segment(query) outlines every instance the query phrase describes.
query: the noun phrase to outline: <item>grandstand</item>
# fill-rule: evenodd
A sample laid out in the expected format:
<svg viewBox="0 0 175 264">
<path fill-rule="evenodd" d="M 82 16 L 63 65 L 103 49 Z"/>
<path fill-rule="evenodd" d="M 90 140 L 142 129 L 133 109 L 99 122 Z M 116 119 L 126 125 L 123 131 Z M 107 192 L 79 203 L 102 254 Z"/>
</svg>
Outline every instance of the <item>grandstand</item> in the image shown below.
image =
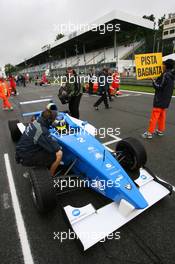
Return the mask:
<svg viewBox="0 0 175 264">
<path fill-rule="evenodd" d="M 91 28 L 75 31 L 52 44 L 49 48 L 16 65 L 21 73 L 28 73 L 32 75 L 36 74 L 40 74 L 49 69 L 51 74 L 59 74 L 66 71 L 64 70 L 70 65 L 80 72 L 86 72 L 91 68 L 98 69 L 102 67 L 118 68 L 121 73 L 126 69 L 134 67 L 134 54 L 141 52 L 152 52 L 153 40 L 149 40 L 154 26 L 151 21 L 115 10 L 114 10 L 90 24 L 91 25 L 96 25 L 96 31 Z M 120 31 L 112 30 L 106 30 L 103 35 L 101 29 L 107 29 L 108 25 L 113 25 L 113 29 L 117 25 L 119 25 Z"/>
</svg>

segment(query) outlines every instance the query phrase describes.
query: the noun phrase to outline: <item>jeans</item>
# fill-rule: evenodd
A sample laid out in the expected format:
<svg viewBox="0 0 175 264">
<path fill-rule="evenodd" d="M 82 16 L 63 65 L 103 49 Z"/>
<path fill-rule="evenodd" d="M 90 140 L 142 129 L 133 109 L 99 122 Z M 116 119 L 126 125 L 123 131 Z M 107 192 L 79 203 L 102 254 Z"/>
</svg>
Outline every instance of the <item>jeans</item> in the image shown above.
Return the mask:
<svg viewBox="0 0 175 264">
<path fill-rule="evenodd" d="M 70 99 L 69 104 L 69 109 L 71 116 L 76 118 L 79 119 L 79 107 L 82 94 L 80 94 L 76 96 L 72 96 Z"/>
</svg>

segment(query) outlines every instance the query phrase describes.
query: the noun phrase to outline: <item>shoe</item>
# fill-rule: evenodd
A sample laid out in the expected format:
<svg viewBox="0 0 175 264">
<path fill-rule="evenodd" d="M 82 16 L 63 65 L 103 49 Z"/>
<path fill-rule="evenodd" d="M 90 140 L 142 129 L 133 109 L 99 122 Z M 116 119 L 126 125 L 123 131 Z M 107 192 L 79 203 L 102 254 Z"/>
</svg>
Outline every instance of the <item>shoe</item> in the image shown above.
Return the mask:
<svg viewBox="0 0 175 264">
<path fill-rule="evenodd" d="M 12 111 L 14 110 L 12 106 L 7 110 Z"/>
<path fill-rule="evenodd" d="M 159 136 L 164 136 L 164 133 L 162 131 L 156 130 L 155 134 Z"/>
<path fill-rule="evenodd" d="M 146 132 L 142 134 L 142 137 L 146 139 L 152 139 L 153 138 L 152 133 L 151 133 L 147 131 Z"/>
<path fill-rule="evenodd" d="M 116 95 L 117 94 L 118 95 L 122 95 L 122 92 L 121 91 L 117 91 Z"/>
<path fill-rule="evenodd" d="M 111 109 L 113 107 L 109 106 L 105 106 L 105 109 Z"/>
<path fill-rule="evenodd" d="M 99 110 L 97 106 L 96 108 L 94 105 L 94 109 L 97 110 Z"/>
<path fill-rule="evenodd" d="M 2 110 L 4 111 L 6 111 L 10 108 L 6 107 L 3 107 Z"/>
</svg>

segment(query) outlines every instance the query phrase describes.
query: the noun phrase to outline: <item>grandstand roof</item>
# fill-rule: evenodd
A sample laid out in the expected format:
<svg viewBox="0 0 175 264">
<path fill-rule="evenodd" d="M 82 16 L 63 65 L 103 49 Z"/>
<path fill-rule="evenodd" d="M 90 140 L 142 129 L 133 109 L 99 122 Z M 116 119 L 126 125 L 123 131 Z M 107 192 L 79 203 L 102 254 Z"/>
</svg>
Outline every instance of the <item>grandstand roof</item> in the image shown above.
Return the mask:
<svg viewBox="0 0 175 264">
<path fill-rule="evenodd" d="M 104 34 L 100 34 L 100 31 L 92 31 L 93 26 L 94 24 L 97 27 L 101 25 L 105 25 L 110 23 L 114 25 L 119 23 L 121 26 L 121 31 L 119 32 L 131 31 L 137 28 L 144 28 L 150 30 L 152 30 L 155 24 L 151 21 L 117 10 L 114 10 L 110 12 L 89 24 L 89 25 L 93 25 L 91 28 L 85 27 L 73 32 L 50 45 L 50 50 L 53 58 L 54 57 L 59 54 L 60 57 L 64 57 L 64 53 L 65 47 L 68 52 L 67 56 L 71 56 L 75 51 L 75 44 L 81 44 L 86 43 L 86 50 L 97 49 L 103 44 L 108 46 L 113 44 L 113 40 L 111 37 L 113 33 L 107 32 Z M 28 65 L 34 65 L 48 61 L 48 51 L 46 50 L 36 54 L 22 62 L 16 66 L 24 66 L 26 62 Z M 116 35 L 119 43 L 121 40 L 120 35 Z M 80 48 L 79 52 L 82 53 L 82 44 Z"/>
</svg>

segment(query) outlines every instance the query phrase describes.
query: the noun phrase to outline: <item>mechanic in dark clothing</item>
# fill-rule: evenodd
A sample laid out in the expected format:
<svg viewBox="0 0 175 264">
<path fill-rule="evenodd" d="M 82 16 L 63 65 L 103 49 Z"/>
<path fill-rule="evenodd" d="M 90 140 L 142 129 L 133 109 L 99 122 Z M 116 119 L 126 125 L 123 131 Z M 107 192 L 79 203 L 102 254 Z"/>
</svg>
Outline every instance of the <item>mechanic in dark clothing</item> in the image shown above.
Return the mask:
<svg viewBox="0 0 175 264">
<path fill-rule="evenodd" d="M 93 95 L 93 71 L 91 70 L 88 75 L 89 77 L 89 91 L 88 91 L 90 96 L 92 93 Z"/>
<path fill-rule="evenodd" d="M 49 132 L 49 128 L 55 120 L 57 115 L 57 111 L 47 109 L 42 112 L 41 117 L 28 124 L 25 131 L 22 135 L 16 147 L 16 161 L 21 164 L 25 166 L 31 166 L 42 167 L 44 166 L 50 169 L 51 176 L 54 176 L 57 168 L 62 158 L 62 153 L 60 145 L 54 140 L 52 138 Z"/>
<path fill-rule="evenodd" d="M 113 102 L 112 96 L 111 98 L 110 85 L 112 84 L 112 80 L 110 84 L 108 80 L 108 85 L 107 94 L 109 98 L 110 103 L 112 100 Z M 111 81 L 112 79 L 112 74 L 109 70 L 108 73 L 109 79 L 111 76 Z"/>
<path fill-rule="evenodd" d="M 100 73 L 99 78 L 99 82 L 98 80 L 99 86 L 99 93 L 101 96 L 95 103 L 93 106 L 95 107 L 95 110 L 98 110 L 98 106 L 103 102 L 104 102 L 105 108 L 108 109 L 109 107 L 107 95 L 107 92 L 109 88 L 108 77 L 108 70 L 104 68 L 102 72 Z"/>
<path fill-rule="evenodd" d="M 152 137 L 155 132 L 155 130 L 158 123 L 158 128 L 156 131 L 156 135 L 160 136 L 164 135 L 166 119 L 166 109 L 169 107 L 173 93 L 175 76 L 174 64 L 174 60 L 169 59 L 164 62 L 163 63 L 163 72 L 161 76 L 157 78 L 157 81 L 153 80 L 153 86 L 155 89 L 155 93 L 153 103 L 153 108 L 150 120 L 149 129 L 142 136 L 143 138 L 152 139 Z"/>
<path fill-rule="evenodd" d="M 67 70 L 67 79 L 66 86 L 68 94 L 69 100 L 69 108 L 70 114 L 71 116 L 76 118 L 79 119 L 79 108 L 80 102 L 82 95 L 82 91 L 80 81 L 78 76 L 75 71 L 70 66 Z"/>
</svg>

